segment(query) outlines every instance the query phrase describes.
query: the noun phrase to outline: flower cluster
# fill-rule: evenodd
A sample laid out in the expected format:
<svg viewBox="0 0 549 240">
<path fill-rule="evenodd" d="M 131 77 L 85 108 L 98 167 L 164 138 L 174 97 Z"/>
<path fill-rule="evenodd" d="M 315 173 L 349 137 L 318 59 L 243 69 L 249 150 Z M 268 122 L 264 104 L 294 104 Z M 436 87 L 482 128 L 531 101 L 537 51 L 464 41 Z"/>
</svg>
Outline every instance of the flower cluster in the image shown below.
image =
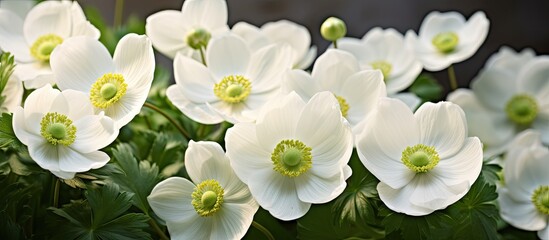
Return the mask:
<svg viewBox="0 0 549 240">
<path fill-rule="evenodd" d="M 44 1 L 34 5 L 19 5 L 28 11 L 16 12 L 7 5 L 0 5 L 0 106 L 0 157 L 6 156 L 6 164 L 0 162 L 0 174 L 16 174 L 30 177 L 18 183 L 28 184 L 31 174 L 25 164 L 35 164 L 53 181 L 52 213 L 68 221 L 73 228 L 63 233 L 52 233 L 53 238 L 148 239 L 153 230 L 142 230 L 149 224 L 161 239 L 167 238 L 165 229 L 173 239 L 241 239 L 252 225 L 268 237 L 273 238 L 269 230 L 256 221 L 258 211 L 286 223 L 296 223 L 301 236 L 307 217 L 318 205 L 329 206 L 338 223 L 350 221 L 349 228 L 362 230 L 360 237 L 382 238 L 410 232 L 409 227 L 418 228 L 418 238 L 423 238 L 437 227 L 455 227 L 454 223 L 472 227 L 477 220 L 491 224 L 485 234 L 495 233 L 496 185 L 502 219 L 515 228 L 537 232 L 540 238 L 549 240 L 549 174 L 545 172 L 549 155 L 549 59 L 528 49 L 518 53 L 506 46 L 491 57 L 468 89 L 458 89 L 454 81 L 447 101 L 437 101 L 412 90 L 425 77 L 421 72 L 448 70 L 451 80 L 456 80 L 452 65 L 466 60 L 475 54 L 486 38 L 490 24 L 484 12 L 476 12 L 467 20 L 458 12 L 431 12 L 425 18 L 417 34 L 412 29 L 403 34 L 394 29 L 372 28 L 361 38 L 348 37 L 345 22 L 335 17 L 328 18 L 321 26 L 320 34 L 333 44 L 317 57 L 317 46 L 311 46 L 311 34 L 306 27 L 287 20 L 269 22 L 260 27 L 241 21 L 231 27 L 227 24 L 228 10 L 226 0 L 185 0 L 181 10 L 165 10 L 150 15 L 145 21 L 141 34 L 116 29 L 119 39 L 109 46 L 99 39 L 103 32 L 90 23 L 78 3 L 70 1 Z M 156 66 L 154 49 L 172 60 L 174 84 L 160 79 L 161 66 Z M 66 205 L 58 209 L 60 181 L 72 187 L 86 189 L 77 193 L 86 201 L 62 198 Z M 446 215 L 453 223 L 436 225 Z M 451 232 L 442 238 L 465 238 Z M 479 214 L 477 203 L 486 205 Z M 487 196 L 478 196 L 480 191 L 489 191 Z M 99 210 L 101 204 L 113 210 Z M 7 176 L 5 182 L 19 180 Z"/>
</svg>

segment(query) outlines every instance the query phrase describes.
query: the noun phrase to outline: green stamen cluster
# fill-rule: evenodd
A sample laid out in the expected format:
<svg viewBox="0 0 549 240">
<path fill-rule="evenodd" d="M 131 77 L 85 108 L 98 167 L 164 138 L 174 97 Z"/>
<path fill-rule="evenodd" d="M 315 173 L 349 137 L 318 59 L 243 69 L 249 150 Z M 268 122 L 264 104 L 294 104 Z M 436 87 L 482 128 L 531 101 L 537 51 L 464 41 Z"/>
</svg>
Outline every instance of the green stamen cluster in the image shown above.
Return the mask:
<svg viewBox="0 0 549 240">
<path fill-rule="evenodd" d="M 392 70 L 392 65 L 388 62 L 382 60 L 380 61 L 376 61 L 371 63 L 371 65 L 373 68 L 381 71 L 384 78 L 385 83 L 386 82 Z"/>
<path fill-rule="evenodd" d="M 62 38 L 54 34 L 47 34 L 38 38 L 32 45 L 30 49 L 31 55 L 37 59 L 46 62 L 50 60 L 50 56 L 55 47 L 63 42 Z"/>
<path fill-rule="evenodd" d="M 203 48 L 207 48 L 206 47 L 211 37 L 210 33 L 204 29 L 200 28 L 196 28 L 191 30 L 187 33 L 186 40 L 187 45 L 196 50 Z"/>
<path fill-rule="evenodd" d="M 412 147 L 407 147 L 402 153 L 402 162 L 410 169 L 417 173 L 423 173 L 428 171 L 434 168 L 438 163 L 440 159 L 438 154 L 434 147 L 421 144 L 418 144 Z"/>
<path fill-rule="evenodd" d="M 450 53 L 455 50 L 459 42 L 459 38 L 457 34 L 453 32 L 446 32 L 444 33 L 440 33 L 434 36 L 432 40 L 432 43 L 439 52 L 446 54 Z"/>
<path fill-rule="evenodd" d="M 127 85 L 124 80 L 124 77 L 120 74 L 107 73 L 100 77 L 96 81 L 92 86 L 90 92 L 90 99 L 93 105 L 98 108 L 105 109 L 109 107 L 120 100 L 125 94 L 127 89 Z"/>
<path fill-rule="evenodd" d="M 215 84 L 214 89 L 214 94 L 220 99 L 228 103 L 239 103 L 245 101 L 249 95 L 251 91 L 251 83 L 247 79 L 240 75 L 230 75 L 223 78 L 219 83 Z"/>
<path fill-rule="evenodd" d="M 539 212 L 546 215 L 549 215 L 549 186 L 539 186 L 534 192 L 532 196 L 532 201 L 533 203 L 536 207 Z"/>
<path fill-rule="evenodd" d="M 75 141 L 77 128 L 72 124 L 72 120 L 65 115 L 54 112 L 50 112 L 45 115 L 41 120 L 40 124 L 41 126 L 40 133 L 50 144 L 54 145 L 61 144 L 67 146 L 71 145 Z"/>
<path fill-rule="evenodd" d="M 339 104 L 341 113 L 343 117 L 347 117 L 348 111 L 350 107 L 344 98 L 340 96 L 338 96 L 334 94 Z"/>
<path fill-rule="evenodd" d="M 281 140 L 276 146 L 272 153 L 271 157 L 274 167 L 273 169 L 278 172 L 285 176 L 290 177 L 296 177 L 308 171 L 312 166 L 312 157 L 311 153 L 312 149 L 299 140 Z"/>
<path fill-rule="evenodd" d="M 514 96 L 507 102 L 505 110 L 509 119 L 515 123 L 524 126 L 528 126 L 536 119 L 538 112 L 538 104 L 534 98 L 526 94 L 519 94 Z"/>
<path fill-rule="evenodd" d="M 220 185 L 218 181 L 211 179 L 202 182 L 196 186 L 192 194 L 192 204 L 198 214 L 203 217 L 207 217 L 211 216 L 215 213 L 220 210 L 223 202 L 224 193 L 224 189 Z"/>
</svg>

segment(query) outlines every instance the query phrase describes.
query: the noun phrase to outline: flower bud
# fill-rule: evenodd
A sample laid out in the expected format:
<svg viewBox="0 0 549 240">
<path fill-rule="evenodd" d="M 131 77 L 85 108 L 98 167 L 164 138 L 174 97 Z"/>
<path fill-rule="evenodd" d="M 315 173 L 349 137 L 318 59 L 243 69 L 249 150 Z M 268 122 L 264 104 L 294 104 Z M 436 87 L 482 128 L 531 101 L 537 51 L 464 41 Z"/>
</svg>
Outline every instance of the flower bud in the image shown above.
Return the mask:
<svg viewBox="0 0 549 240">
<path fill-rule="evenodd" d="M 323 38 L 329 41 L 335 41 L 345 36 L 347 31 L 345 23 L 340 19 L 335 17 L 329 17 L 329 18 L 325 20 L 321 27 L 320 31 Z"/>
</svg>

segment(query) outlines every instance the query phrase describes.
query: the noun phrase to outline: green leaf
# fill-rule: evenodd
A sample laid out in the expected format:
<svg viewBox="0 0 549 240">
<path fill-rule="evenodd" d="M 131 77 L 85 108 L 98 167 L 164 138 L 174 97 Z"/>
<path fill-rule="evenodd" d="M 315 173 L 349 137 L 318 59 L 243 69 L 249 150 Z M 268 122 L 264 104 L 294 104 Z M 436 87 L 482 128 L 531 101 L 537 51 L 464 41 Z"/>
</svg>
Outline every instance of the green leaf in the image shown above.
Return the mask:
<svg viewBox="0 0 549 240">
<path fill-rule="evenodd" d="M 443 91 L 443 87 L 430 75 L 426 74 L 421 74 L 410 87 L 410 91 L 414 93 L 424 101 L 437 101 L 441 99 Z"/>
<path fill-rule="evenodd" d="M 316 239 L 320 240 L 329 239 L 361 239 L 363 238 L 368 239 L 372 237 L 365 233 L 360 228 L 350 224 L 340 225 L 342 226 L 337 226 L 330 220 L 333 218 L 331 208 L 332 210 L 332 204 L 325 204 L 317 205 L 313 204 L 305 216 L 297 220 L 298 224 L 297 230 L 299 239 Z"/>
<path fill-rule="evenodd" d="M 7 94 L 2 94 L 5 87 L 15 68 L 14 57 L 11 53 L 7 52 L 5 52 L 0 54 L 0 95 L 5 95 Z M 0 100 L 0 106 L 3 101 L 3 98 L 1 102 Z"/>
<path fill-rule="evenodd" d="M 447 213 L 448 211 L 456 223 L 451 227 L 454 234 L 454 238 L 461 239 L 497 239 L 497 225 L 498 211 L 493 202 L 497 199 L 496 186 L 489 183 L 484 179 L 483 175 L 480 175 L 467 194 L 460 200 L 447 208 Z"/>
<path fill-rule="evenodd" d="M 362 165 L 355 150 L 348 165 L 353 169 L 353 173 L 347 181 L 348 185 L 344 191 L 335 201 L 333 205 L 332 210 L 334 217 L 334 222 L 339 226 L 347 224 L 355 224 L 360 227 L 373 238 L 380 238 L 384 236 L 383 229 L 379 226 L 381 219 L 378 219 L 377 210 L 380 204 L 376 188 L 379 181 Z"/>
<path fill-rule="evenodd" d="M 11 115 L 7 113 L 2 113 L 0 116 L 0 148 L 11 147 L 9 146 L 14 146 L 19 142 L 13 130 L 12 125 L 12 115 Z"/>
<path fill-rule="evenodd" d="M 100 188 L 88 190 L 86 193 L 87 201 L 75 201 L 69 205 L 62 208 L 49 208 L 59 217 L 54 224 L 58 228 L 53 233 L 52 239 L 122 239 L 126 240 L 137 239 L 151 239 L 150 235 L 143 230 L 148 227 L 149 218 L 145 214 L 137 213 L 132 213 L 124 214 L 131 206 L 131 193 L 121 192 L 118 186 L 113 184 L 108 184 Z"/>
<path fill-rule="evenodd" d="M 451 217 L 442 211 L 437 211 L 425 216 L 411 216 L 404 214 L 394 212 L 387 208 L 383 208 L 380 214 L 386 217 L 383 220 L 383 224 L 387 233 L 388 234 L 393 233 L 393 237 L 397 239 L 405 239 L 409 240 L 422 239 L 438 239 L 436 238 L 444 239 L 444 237 L 439 234 L 435 234 L 434 230 L 443 226 L 443 224 L 452 221 Z M 396 237 L 394 235 L 400 231 L 400 236 Z"/>
<path fill-rule="evenodd" d="M 167 166 L 172 164 L 176 162 L 183 162 L 183 153 L 185 149 L 183 144 L 181 142 L 170 139 L 166 134 L 162 133 L 157 134 L 152 146 L 151 145 L 151 150 L 149 155 L 149 159 L 154 162 L 158 165 L 160 169 L 164 169 Z"/>
<path fill-rule="evenodd" d="M 147 197 L 155 186 L 160 180 L 158 167 L 154 164 L 147 161 L 138 161 L 133 155 L 132 148 L 127 144 L 119 144 L 113 151 L 113 156 L 116 160 L 116 163 L 120 169 L 120 172 L 113 175 L 111 179 L 122 188 L 122 190 L 133 193 L 132 203 L 137 207 L 147 214 L 150 212 L 150 207 L 147 201 Z"/>
<path fill-rule="evenodd" d="M 260 224 L 264 227 L 268 229 L 275 239 L 282 239 L 289 240 L 296 239 L 296 229 L 295 222 L 289 222 L 281 221 L 275 218 L 267 211 L 260 207 L 254 216 L 254 221 Z M 265 239 L 267 238 L 262 232 L 251 226 L 246 234 L 243 238 L 244 240 Z"/>
<path fill-rule="evenodd" d="M 500 173 L 502 169 L 501 166 L 494 164 L 483 164 L 482 169 L 482 174 L 485 179 L 489 184 L 494 185 L 500 181 Z"/>
</svg>

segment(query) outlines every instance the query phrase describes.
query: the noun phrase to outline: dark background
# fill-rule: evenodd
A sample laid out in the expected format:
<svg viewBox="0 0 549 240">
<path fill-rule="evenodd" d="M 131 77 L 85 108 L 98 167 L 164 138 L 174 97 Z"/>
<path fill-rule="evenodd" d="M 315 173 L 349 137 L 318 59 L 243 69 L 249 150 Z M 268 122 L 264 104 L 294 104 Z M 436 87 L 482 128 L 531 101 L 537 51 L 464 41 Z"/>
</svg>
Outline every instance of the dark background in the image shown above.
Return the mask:
<svg viewBox="0 0 549 240">
<path fill-rule="evenodd" d="M 287 19 L 306 26 L 312 34 L 312 41 L 319 49 L 319 55 L 324 52 L 329 43 L 322 39 L 319 33 L 320 24 L 329 16 L 336 16 L 347 22 L 348 36 L 361 38 L 367 31 L 374 27 L 393 28 L 404 34 L 409 28 L 417 32 L 424 17 L 431 11 L 457 11 L 461 13 L 468 19 L 474 12 L 481 10 L 485 12 L 490 22 L 490 29 L 487 39 L 475 55 L 471 58 L 455 65 L 458 82 L 460 87 L 467 87 L 469 83 L 477 74 L 491 54 L 495 52 L 504 44 L 518 50 L 529 47 L 534 49 L 538 55 L 548 54 L 549 50 L 549 1 L 526 0 L 522 1 L 446 0 L 297 0 L 227 0 L 229 15 L 228 23 L 230 27 L 239 21 L 244 21 L 260 26 L 266 22 Z M 124 17 L 135 14 L 144 19 L 151 14 L 166 9 L 180 9 L 184 0 L 125 0 Z M 115 0 L 78 0 L 82 7 L 91 6 L 98 7 L 108 23 L 112 23 Z M 445 70 L 432 74 L 448 89 L 447 72 Z M 171 68 L 171 61 L 157 53 L 158 63 Z"/>
</svg>

